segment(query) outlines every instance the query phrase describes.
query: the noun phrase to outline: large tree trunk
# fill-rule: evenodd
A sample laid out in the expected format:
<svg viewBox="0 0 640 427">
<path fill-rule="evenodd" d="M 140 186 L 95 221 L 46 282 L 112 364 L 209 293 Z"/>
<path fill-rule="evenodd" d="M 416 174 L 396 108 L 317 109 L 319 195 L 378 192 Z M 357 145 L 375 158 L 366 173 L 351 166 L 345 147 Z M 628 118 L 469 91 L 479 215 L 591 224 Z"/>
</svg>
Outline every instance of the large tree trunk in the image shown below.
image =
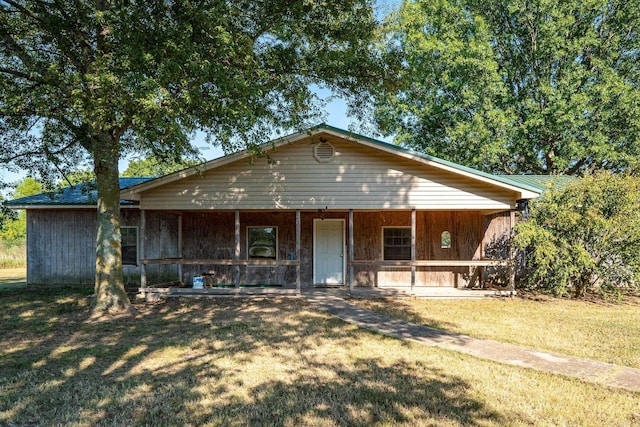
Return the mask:
<svg viewBox="0 0 640 427">
<path fill-rule="evenodd" d="M 95 298 L 93 309 L 93 314 L 97 316 L 105 314 L 124 314 L 133 312 L 130 302 L 125 290 L 122 267 L 121 248 L 120 215 L 120 194 L 118 170 L 119 150 L 119 142 L 107 134 L 102 134 L 94 143 L 94 169 L 96 177 L 98 198 L 97 203 L 97 232 L 96 255 Z"/>
</svg>

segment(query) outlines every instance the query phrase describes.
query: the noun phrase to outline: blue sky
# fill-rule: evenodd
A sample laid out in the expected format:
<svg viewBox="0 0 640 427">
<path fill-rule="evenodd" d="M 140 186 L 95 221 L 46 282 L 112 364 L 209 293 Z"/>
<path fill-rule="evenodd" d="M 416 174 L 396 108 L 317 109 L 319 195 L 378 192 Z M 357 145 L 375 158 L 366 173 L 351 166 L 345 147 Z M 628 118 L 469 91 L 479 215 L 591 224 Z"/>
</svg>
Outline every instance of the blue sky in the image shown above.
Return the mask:
<svg viewBox="0 0 640 427">
<path fill-rule="evenodd" d="M 324 122 L 332 126 L 348 130 L 355 124 L 354 120 L 347 115 L 347 107 L 345 101 L 340 99 L 332 99 L 325 107 L 326 116 Z M 220 147 L 212 147 L 207 145 L 204 139 L 204 134 L 198 133 L 192 142 L 197 147 L 201 150 L 205 159 L 210 160 L 222 156 L 223 153 Z M 15 182 L 29 175 L 27 171 L 23 170 L 16 172 L 10 172 L 4 166 L 0 165 L 0 178 L 5 182 Z M 387 15 L 390 10 L 397 6 L 401 2 L 398 0 L 376 0 L 377 14 L 379 19 Z M 315 92 L 320 98 L 325 99 L 331 96 L 331 92 L 317 88 Z M 119 168 L 121 172 L 125 170 L 130 159 L 124 159 L 120 161 Z M 9 193 L 6 189 L 0 192 L 4 197 Z"/>
<path fill-rule="evenodd" d="M 354 124 L 353 119 L 347 116 L 347 107 L 345 102 L 340 99 L 334 99 L 327 103 L 325 110 L 326 114 L 326 118 L 325 122 L 330 125 L 347 130 Z M 201 150 L 205 159 L 210 160 L 214 159 L 223 155 L 223 150 L 219 147 L 211 147 L 205 142 L 203 133 L 198 133 L 192 142 L 197 147 Z M 0 166 L 0 177 L 5 182 L 13 183 L 29 175 L 28 171 L 23 170 L 16 172 L 7 171 L 3 166 Z M 130 159 L 122 159 L 119 165 L 120 172 L 125 170 Z M 324 99 L 330 95 L 329 91 L 317 90 L 316 94 Z M 7 198 L 10 190 L 4 190 L 0 193 Z"/>
</svg>

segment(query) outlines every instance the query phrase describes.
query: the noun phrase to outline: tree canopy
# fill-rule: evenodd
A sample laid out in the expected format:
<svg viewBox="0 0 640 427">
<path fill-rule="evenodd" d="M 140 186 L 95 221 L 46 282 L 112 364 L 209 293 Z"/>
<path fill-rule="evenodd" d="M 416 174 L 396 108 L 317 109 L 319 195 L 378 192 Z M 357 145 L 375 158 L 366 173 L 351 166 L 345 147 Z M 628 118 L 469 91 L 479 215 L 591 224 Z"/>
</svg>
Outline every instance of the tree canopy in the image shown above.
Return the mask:
<svg viewBox="0 0 640 427">
<path fill-rule="evenodd" d="M 26 215 L 24 211 L 20 212 L 16 215 L 14 210 L 11 214 L 7 214 L 3 227 L 0 227 L 0 240 L 10 244 L 24 243 L 26 239 Z M 10 199 L 15 199 L 37 194 L 42 193 L 44 190 L 42 183 L 31 177 L 27 177 L 17 182 L 14 190 L 11 195 Z"/>
<path fill-rule="evenodd" d="M 159 159 L 153 155 L 146 158 L 136 159 L 129 162 L 128 166 L 122 174 L 125 177 L 158 177 L 162 176 L 185 169 L 189 167 L 195 166 L 201 162 L 196 160 L 180 159 L 178 161 L 171 159 Z"/>
<path fill-rule="evenodd" d="M 119 209 L 118 160 L 128 153 L 165 155 L 169 152 L 176 160 L 195 152 L 188 139 L 198 129 L 205 129 L 211 141 L 232 149 L 234 144 L 248 147 L 273 135 L 274 130 L 301 126 L 317 115 L 319 105 L 309 88 L 312 83 L 326 87 L 346 98 L 355 110 L 386 81 L 380 57 L 374 54 L 372 41 L 377 27 L 371 0 L 346 0 L 331 2 L 318 2 L 307 0 L 172 1 L 118 2 L 110 0 L 77 1 L 73 0 L 45 1 L 7 0 L 0 2 L 0 163 L 22 167 L 47 177 L 52 171 L 73 169 L 78 164 L 91 164 L 97 179 L 98 217 L 95 313 L 130 310 L 122 279 Z"/>
<path fill-rule="evenodd" d="M 404 1 L 398 12 L 391 17 L 387 26 L 388 45 L 399 50 L 405 69 L 400 79 L 405 84 L 400 92 L 387 92 L 376 100 L 376 122 L 385 133 L 398 135 L 396 141 L 418 150 L 492 172 L 548 174 L 580 174 L 589 169 L 600 168 L 619 170 L 637 167 L 640 150 L 640 0 L 532 0 L 438 0 Z"/>
</svg>

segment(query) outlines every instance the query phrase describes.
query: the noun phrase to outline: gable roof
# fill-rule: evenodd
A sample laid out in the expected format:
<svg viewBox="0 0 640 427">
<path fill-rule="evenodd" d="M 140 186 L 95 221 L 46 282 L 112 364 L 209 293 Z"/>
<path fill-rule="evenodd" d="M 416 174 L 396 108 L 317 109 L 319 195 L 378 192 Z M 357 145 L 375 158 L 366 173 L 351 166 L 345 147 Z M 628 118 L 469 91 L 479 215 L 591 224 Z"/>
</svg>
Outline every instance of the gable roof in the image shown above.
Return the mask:
<svg viewBox="0 0 640 427">
<path fill-rule="evenodd" d="M 543 189 L 529 182 L 514 180 L 509 176 L 503 175 L 495 175 L 464 166 L 442 159 L 420 153 L 395 145 L 325 124 L 320 124 L 305 130 L 259 145 L 259 149 L 266 153 L 282 146 L 294 143 L 306 138 L 324 133 L 394 155 L 411 159 L 420 163 L 486 183 L 520 193 L 522 199 L 537 198 Z M 202 164 L 193 168 L 189 168 L 133 186 L 122 192 L 122 197 L 126 199 L 139 200 L 139 193 L 182 179 L 217 168 L 256 154 L 248 150 L 244 150 Z"/>
<path fill-rule="evenodd" d="M 561 188 L 573 181 L 576 177 L 565 175 L 501 175 L 512 181 L 526 185 L 530 187 L 537 188 L 542 192 L 552 187 L 559 187 Z"/>
<path fill-rule="evenodd" d="M 20 198 L 8 201 L 7 206 L 18 209 L 23 208 L 46 207 L 62 207 L 79 206 L 86 207 L 95 206 L 97 202 L 97 190 L 94 182 L 79 184 L 61 189 Z M 128 188 L 148 181 L 154 178 L 150 177 L 134 177 L 130 178 L 119 178 L 120 191 Z M 121 206 L 134 205 L 137 203 L 127 200 L 121 200 Z"/>
</svg>

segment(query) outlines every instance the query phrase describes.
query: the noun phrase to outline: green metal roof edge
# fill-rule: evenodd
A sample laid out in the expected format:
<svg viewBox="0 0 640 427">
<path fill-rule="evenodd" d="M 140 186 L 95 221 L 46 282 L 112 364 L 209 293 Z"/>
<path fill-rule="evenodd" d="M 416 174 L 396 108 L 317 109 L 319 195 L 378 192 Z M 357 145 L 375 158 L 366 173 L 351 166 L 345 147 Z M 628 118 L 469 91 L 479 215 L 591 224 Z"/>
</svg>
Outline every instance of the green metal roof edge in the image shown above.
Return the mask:
<svg viewBox="0 0 640 427">
<path fill-rule="evenodd" d="M 365 140 L 369 142 L 402 152 L 415 156 L 469 173 L 497 181 L 502 183 L 538 193 L 545 189 L 540 188 L 512 180 L 507 176 L 495 175 L 439 158 L 422 153 L 393 144 L 382 141 L 353 132 L 342 129 L 323 123 L 309 128 L 309 131 L 320 129 L 325 129 L 343 134 L 350 137 Z"/>
<path fill-rule="evenodd" d="M 561 188 L 573 182 L 578 177 L 567 175 L 537 175 L 505 175 L 508 179 L 528 185 L 538 187 L 542 192 L 550 188 Z"/>
</svg>

